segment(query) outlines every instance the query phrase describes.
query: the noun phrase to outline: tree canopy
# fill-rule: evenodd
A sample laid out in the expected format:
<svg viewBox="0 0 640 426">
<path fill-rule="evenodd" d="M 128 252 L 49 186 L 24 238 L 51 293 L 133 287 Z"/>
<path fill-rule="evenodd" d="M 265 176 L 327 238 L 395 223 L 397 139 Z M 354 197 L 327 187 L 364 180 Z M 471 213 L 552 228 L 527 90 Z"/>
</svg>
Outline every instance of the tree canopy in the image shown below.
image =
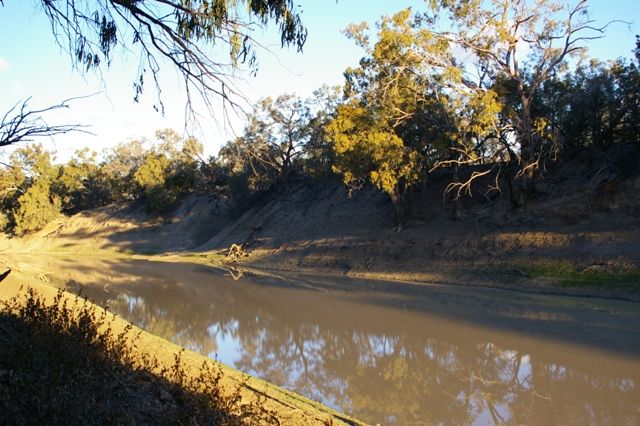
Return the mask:
<svg viewBox="0 0 640 426">
<path fill-rule="evenodd" d="M 357 179 L 365 179 L 391 195 L 397 204 L 402 204 L 403 192 L 435 170 L 446 168 L 453 172 L 448 190 L 454 200 L 471 193 L 474 180 L 490 175 L 499 177 L 506 165 L 510 180 L 514 182 L 511 200 L 515 207 L 523 207 L 533 192 L 536 175 L 570 138 L 579 137 L 568 121 L 560 125 L 559 120 L 578 120 L 578 110 L 587 108 L 609 141 L 615 139 L 614 133 L 629 130 L 626 138 L 632 138 L 634 123 L 629 115 L 634 109 L 637 88 L 631 75 L 636 72 L 634 66 L 622 63 L 599 73 L 594 66 L 588 68 L 600 76 L 591 80 L 591 90 L 600 90 L 607 104 L 589 106 L 590 95 L 578 86 L 568 87 L 574 77 L 582 84 L 587 77 L 574 74 L 561 84 L 562 77 L 571 75 L 572 57 L 584 58 L 588 41 L 601 37 L 609 23 L 599 25 L 590 17 L 586 0 L 577 1 L 573 6 L 552 0 L 468 1 L 433 0 L 429 2 L 429 11 L 422 13 L 406 9 L 379 21 L 375 37 L 370 36 L 368 23 L 352 24 L 345 32 L 365 53 L 358 67 L 345 72 L 345 103 L 337 109 L 337 116 L 327 128 L 336 152 L 336 169 L 347 183 Z M 557 99 L 570 93 L 580 95 L 580 105 L 558 104 Z M 488 165 L 462 177 L 460 167 Z M 604 111 L 618 109 L 613 105 L 626 105 L 615 114 Z M 574 104 L 578 99 L 563 98 L 567 103 Z M 488 190 L 500 190 L 497 184 Z M 456 207 L 456 218 L 462 213 Z M 592 137 L 603 139 L 595 132 Z"/>
<path fill-rule="evenodd" d="M 40 6 L 49 19 L 57 43 L 69 52 L 74 66 L 83 71 L 108 68 L 119 46 L 123 52 L 132 52 L 138 59 L 138 66 L 132 77 L 134 97 L 137 101 L 150 75 L 158 96 L 156 107 L 162 110 L 163 106 L 158 76 L 164 60 L 174 67 L 183 79 L 189 104 L 193 90 L 200 93 L 205 103 L 209 103 L 209 95 L 214 94 L 236 105 L 236 96 L 240 95 L 229 72 L 243 62 L 255 70 L 257 41 L 253 38 L 253 30 L 271 22 L 278 25 L 282 46 L 292 45 L 301 51 L 308 33 L 302 24 L 299 9 L 292 0 L 112 0 L 102 1 L 42 0 Z M 227 59 L 223 58 L 226 49 Z"/>
<path fill-rule="evenodd" d="M 218 155 L 203 159 L 201 143 L 168 130 L 157 131 L 154 144 L 134 140 L 105 151 L 100 159 L 94 154 L 80 151 L 65 165 L 51 165 L 51 156 L 38 146 L 16 151 L 0 174 L 0 227 L 18 233 L 36 229 L 59 212 L 69 213 L 114 202 L 142 199 L 149 210 L 166 216 L 181 198 L 195 191 L 208 191 L 230 199 L 231 210 L 240 213 L 269 191 L 289 191 L 298 182 L 313 180 L 324 183 L 341 178 L 349 192 L 368 184 L 387 194 L 394 205 L 398 228 L 414 213 L 417 194 L 437 178 L 445 190 L 443 200 L 453 206 L 453 219 L 465 219 L 464 197 L 480 195 L 482 202 L 492 203 L 504 194 L 513 209 L 525 209 L 541 174 L 562 155 L 592 147 L 600 149 L 614 145 L 640 143 L 640 37 L 631 58 L 605 62 L 587 58 L 585 49 L 590 39 L 600 37 L 607 24 L 599 26 L 590 18 L 585 0 L 568 6 L 551 0 L 467 0 L 459 2 L 434 0 L 425 14 L 406 9 L 381 19 L 372 32 L 367 23 L 353 24 L 344 31 L 364 51 L 358 66 L 345 70 L 341 97 L 339 88 L 322 87 L 307 100 L 291 94 L 259 100 L 250 114 L 242 134 L 225 144 Z M 185 11 L 162 18 L 183 26 L 171 27 L 190 40 L 188 46 L 197 49 L 207 40 L 218 44 L 217 33 L 209 36 L 197 32 L 209 25 L 224 27 L 233 19 L 300 23 L 290 2 L 281 3 L 285 9 L 264 15 L 238 8 L 255 4 L 251 1 L 221 2 L 229 21 L 194 21 L 192 30 L 186 31 Z M 40 116 L 16 107 L 0 129 L 0 142 L 39 135 Z M 155 4 L 162 9 L 179 3 L 159 1 L 120 2 L 115 0 L 81 6 L 110 10 L 115 23 L 131 30 L 114 11 L 135 7 L 143 12 Z M 301 46 L 305 33 L 281 29 L 284 41 Z M 97 68 L 112 54 L 113 44 L 85 66 Z M 179 2 L 182 8 L 214 7 L 212 2 Z M 93 27 L 81 19 L 83 31 Z M 188 74 L 184 84 L 193 84 L 189 78 L 200 76 Z M 61 132 L 70 130 L 65 126 L 52 129 Z M 251 32 L 252 24 L 238 30 Z M 225 37 L 224 47 L 233 47 Z"/>
<path fill-rule="evenodd" d="M 538 90 L 556 73 L 566 68 L 569 57 L 585 53 L 587 41 L 602 37 L 609 23 L 600 26 L 590 17 L 587 1 L 581 0 L 572 5 L 553 0 L 517 0 L 511 1 L 493 0 L 489 1 L 471 0 L 461 2 L 448 0 L 431 0 L 432 13 L 424 16 L 424 20 L 429 23 L 429 28 L 436 28 L 439 21 L 446 20 L 452 24 L 452 31 L 427 31 L 443 43 L 472 54 L 471 64 L 457 67 L 463 75 L 459 82 L 468 87 L 486 88 L 500 93 L 500 86 L 508 86 L 507 97 L 503 96 L 503 113 L 505 128 L 515 139 L 517 150 L 511 150 L 522 166 L 520 175 L 523 189 L 520 193 L 518 204 L 525 204 L 527 194 L 533 191 L 533 179 L 537 170 L 543 167 L 543 161 L 556 151 L 557 145 L 553 137 L 545 133 L 547 123 L 544 117 L 534 117 L 533 104 Z"/>
</svg>

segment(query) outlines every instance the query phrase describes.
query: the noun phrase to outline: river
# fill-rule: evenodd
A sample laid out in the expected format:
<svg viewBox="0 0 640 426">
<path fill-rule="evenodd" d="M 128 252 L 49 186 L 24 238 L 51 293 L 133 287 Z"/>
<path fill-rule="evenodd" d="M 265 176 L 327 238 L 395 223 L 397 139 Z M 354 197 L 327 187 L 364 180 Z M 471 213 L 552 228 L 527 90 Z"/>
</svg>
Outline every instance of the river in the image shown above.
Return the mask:
<svg viewBox="0 0 640 426">
<path fill-rule="evenodd" d="M 546 295 L 460 286 L 412 285 L 321 276 L 300 276 L 289 279 L 249 276 L 234 280 L 224 271 L 206 266 L 181 262 L 168 263 L 137 260 L 21 256 L 13 261 L 15 268 L 31 272 L 55 285 L 82 292 L 101 305 L 108 303 L 112 311 L 146 330 L 229 365 L 292 390 L 371 423 L 412 425 L 425 424 L 638 424 L 640 420 L 640 304 L 622 301 Z"/>
</svg>

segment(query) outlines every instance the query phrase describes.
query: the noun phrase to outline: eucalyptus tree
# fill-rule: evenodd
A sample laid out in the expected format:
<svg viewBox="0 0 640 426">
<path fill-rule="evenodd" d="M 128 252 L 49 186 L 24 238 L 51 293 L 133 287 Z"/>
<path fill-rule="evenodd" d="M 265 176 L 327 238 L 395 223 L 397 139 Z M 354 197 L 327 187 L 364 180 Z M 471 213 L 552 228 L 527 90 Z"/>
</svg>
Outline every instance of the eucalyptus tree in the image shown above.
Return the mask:
<svg viewBox="0 0 640 426">
<path fill-rule="evenodd" d="M 472 194 L 472 184 L 481 178 L 492 174 L 496 182 L 487 186 L 487 191 L 500 191 L 499 179 L 504 161 L 511 163 L 509 179 L 519 179 L 521 185 L 513 187 L 511 200 L 515 207 L 523 207 L 533 190 L 535 178 L 544 161 L 557 152 L 559 139 L 550 131 L 549 121 L 534 104 L 538 93 L 546 82 L 568 69 L 568 58 L 584 53 L 586 44 L 590 39 L 601 37 L 607 25 L 599 26 L 589 17 L 587 3 L 583 0 L 570 7 L 553 0 L 462 0 L 430 0 L 427 13 L 414 13 L 409 8 L 379 22 L 375 42 L 371 42 L 365 23 L 350 26 L 346 32 L 366 53 L 357 68 L 345 71 L 345 102 L 328 128 L 336 153 L 336 170 L 349 182 L 366 179 L 389 194 L 401 216 L 403 193 L 425 178 L 426 173 L 445 167 L 452 171 L 451 183 L 446 188 L 455 201 L 463 194 Z M 461 218 L 461 208 L 456 202 L 455 217 Z M 474 165 L 462 175 L 461 166 Z"/>
<path fill-rule="evenodd" d="M 390 18 L 384 17 L 378 28 L 378 42 L 372 45 L 368 33 L 369 28 L 366 23 L 351 24 L 344 33 L 366 52 L 357 69 L 348 68 L 345 72 L 344 102 L 338 106 L 336 116 L 327 126 L 327 134 L 333 145 L 336 156 L 334 170 L 343 176 L 344 183 L 352 187 L 366 180 L 389 195 L 395 207 L 398 226 L 403 220 L 403 194 L 417 179 L 420 169 L 419 153 L 421 147 L 410 142 L 407 134 L 402 134 L 401 128 L 413 130 L 417 111 L 424 100 L 422 83 L 414 71 L 421 66 L 414 55 L 409 54 L 415 42 L 408 19 L 411 11 L 406 10 Z"/>
<path fill-rule="evenodd" d="M 20 235 L 40 229 L 61 213 L 61 199 L 53 192 L 52 187 L 58 175 L 58 167 L 54 165 L 52 155 L 39 144 L 19 148 L 11 154 L 11 167 L 17 169 L 22 172 L 13 176 L 22 180 L 14 182 L 15 188 L 15 203 L 10 213 L 10 220 L 14 232 Z"/>
<path fill-rule="evenodd" d="M 146 149 L 142 141 L 133 139 L 127 142 L 122 142 L 114 146 L 104 150 L 102 154 L 103 160 L 100 165 L 101 171 L 104 173 L 109 189 L 108 191 L 113 202 L 118 202 L 134 200 L 140 195 L 140 191 L 133 178 L 134 174 L 141 166 L 145 160 Z"/>
<path fill-rule="evenodd" d="M 592 145 L 606 147 L 616 143 L 640 142 L 640 72 L 635 64 L 620 59 L 606 64 L 595 60 L 580 66 L 572 73 L 561 79 L 551 80 L 541 88 L 537 97 L 534 113 L 548 119 L 551 131 L 557 132 L 564 145 L 574 149 Z"/>
<path fill-rule="evenodd" d="M 466 85 L 468 79 L 486 87 L 501 86 L 503 96 L 503 113 L 512 129 L 512 134 L 517 146 L 517 160 L 520 165 L 521 190 L 518 197 L 518 204 L 522 206 L 534 188 L 534 179 L 544 160 L 557 148 L 556 141 L 544 132 L 547 124 L 544 116 L 534 119 L 533 111 L 536 94 L 543 84 L 557 73 L 567 69 L 567 59 L 584 53 L 587 41 L 602 37 L 609 23 L 600 26 L 590 17 L 587 0 L 580 0 L 571 5 L 556 0 L 467 0 L 463 1 L 443 0 L 430 0 L 431 12 L 424 15 L 427 32 L 445 44 L 471 55 L 466 66 L 460 68 L 465 75 L 461 82 Z"/>
<path fill-rule="evenodd" d="M 279 95 L 276 99 L 268 98 L 260 100 L 249 118 L 244 130 L 243 135 L 228 143 L 221 151 L 221 155 L 235 172 L 245 171 L 249 173 L 255 189 L 266 189 L 274 184 L 279 184 L 286 188 L 293 175 L 301 169 L 299 162 L 305 154 L 306 147 L 311 135 L 311 115 L 308 103 L 294 95 Z"/>
<path fill-rule="evenodd" d="M 282 46 L 295 46 L 300 52 L 307 38 L 307 29 L 302 25 L 300 8 L 291 0 L 51 0 L 35 1 L 35 8 L 47 16 L 56 43 L 69 54 L 73 67 L 82 72 L 96 70 L 101 73 L 107 70 L 118 53 L 128 58 L 135 57 L 138 65 L 132 73 L 133 97 L 136 102 L 140 99 L 147 81 L 151 80 L 156 93 L 155 110 L 165 112 L 159 76 L 162 67 L 173 68 L 181 78 L 187 98 L 186 110 L 190 117 L 195 118 L 193 94 L 200 94 L 199 99 L 213 114 L 212 101 L 222 99 L 224 108 L 230 106 L 237 111 L 245 99 L 235 83 L 234 71 L 244 64 L 254 74 L 257 70 L 257 53 L 260 43 L 254 39 L 254 32 L 270 23 L 277 24 Z M 49 125 L 40 118 L 43 112 L 68 107 L 68 101 L 40 110 L 29 110 L 28 100 L 11 108 L 0 121 L 0 147 L 40 136 L 49 136 L 80 130 L 80 125 Z M 0 0 L 0 6 L 4 6 L 5 0 Z"/>
<path fill-rule="evenodd" d="M 310 112 L 310 119 L 308 123 L 308 139 L 304 147 L 304 154 L 303 169 L 304 173 L 316 179 L 325 181 L 334 177 L 333 165 L 335 164 L 335 154 L 327 133 L 327 126 L 330 121 L 335 118 L 339 106 L 342 102 L 342 90 L 340 86 L 333 86 L 323 85 L 322 87 L 314 91 L 311 98 L 307 99 L 305 102 Z"/>
<path fill-rule="evenodd" d="M 132 181 L 138 189 L 138 194 L 145 200 L 147 209 L 151 212 L 163 214 L 169 213 L 174 207 L 177 201 L 187 194 L 192 192 L 196 189 L 199 171 L 198 166 L 203 150 L 202 144 L 196 139 L 192 137 L 183 137 L 172 129 L 156 130 L 156 140 L 144 153 L 140 164 L 131 172 Z"/>
<path fill-rule="evenodd" d="M 59 167 L 59 173 L 52 186 L 52 192 L 61 199 L 63 213 L 76 213 L 80 211 L 106 205 L 114 200 L 108 176 L 98 163 L 97 153 L 87 148 L 76 151 L 71 159 Z"/>
<path fill-rule="evenodd" d="M 345 103 L 339 107 L 336 117 L 327 128 L 336 152 L 336 171 L 342 174 L 346 183 L 366 179 L 389 195 L 395 206 L 398 225 L 404 221 L 404 194 L 430 171 L 442 166 L 453 166 L 454 177 L 451 189 L 464 190 L 457 177 L 458 165 L 475 161 L 474 148 L 495 122 L 498 102 L 494 93 L 464 81 L 460 66 L 449 46 L 424 28 L 424 18 L 405 9 L 390 17 L 384 17 L 378 25 L 377 41 L 372 44 L 367 33 L 367 24 L 351 25 L 346 34 L 365 50 L 366 56 L 361 59 L 359 68 L 345 71 Z"/>
</svg>

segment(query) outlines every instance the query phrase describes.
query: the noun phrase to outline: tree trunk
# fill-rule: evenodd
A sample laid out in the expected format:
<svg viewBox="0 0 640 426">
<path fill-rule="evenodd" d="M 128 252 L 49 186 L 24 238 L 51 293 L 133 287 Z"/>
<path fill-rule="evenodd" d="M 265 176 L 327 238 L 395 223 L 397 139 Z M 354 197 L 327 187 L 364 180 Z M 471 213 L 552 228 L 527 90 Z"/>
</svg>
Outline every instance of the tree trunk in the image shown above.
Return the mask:
<svg viewBox="0 0 640 426">
<path fill-rule="evenodd" d="M 403 191 L 396 185 L 393 191 L 389 194 L 394 208 L 395 224 L 394 228 L 397 232 L 401 231 L 404 227 L 405 223 L 404 200 Z"/>
<path fill-rule="evenodd" d="M 462 221 L 463 217 L 463 211 L 462 202 L 459 196 L 452 191 L 451 190 L 450 195 L 453 206 L 452 215 L 453 220 Z M 459 165 L 456 163 L 454 163 L 453 172 L 453 182 L 460 182 L 459 173 Z"/>
<path fill-rule="evenodd" d="M 523 93 L 521 99 L 523 109 L 521 117 L 520 141 L 521 151 L 520 155 L 521 161 L 521 167 L 524 171 L 520 177 L 520 183 L 517 196 L 517 208 L 525 208 L 535 191 L 535 177 L 536 167 L 531 167 L 534 157 L 534 138 L 531 117 L 531 99 Z"/>
</svg>

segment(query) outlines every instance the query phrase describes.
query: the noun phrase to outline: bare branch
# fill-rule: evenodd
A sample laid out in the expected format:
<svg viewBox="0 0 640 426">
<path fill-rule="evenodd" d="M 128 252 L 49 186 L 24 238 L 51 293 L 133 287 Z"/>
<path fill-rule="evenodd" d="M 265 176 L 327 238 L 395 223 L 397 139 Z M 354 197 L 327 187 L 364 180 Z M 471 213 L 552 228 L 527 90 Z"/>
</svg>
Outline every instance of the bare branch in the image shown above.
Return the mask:
<svg viewBox="0 0 640 426">
<path fill-rule="evenodd" d="M 475 180 L 479 178 L 487 175 L 491 173 L 494 169 L 493 167 L 483 172 L 473 171 L 470 177 L 466 181 L 462 182 L 452 182 L 448 184 L 445 190 L 445 193 L 455 192 L 454 199 L 455 200 L 459 199 L 463 194 L 472 195 L 472 185 Z"/>
<path fill-rule="evenodd" d="M 19 142 L 29 142 L 38 137 L 51 136 L 73 132 L 79 132 L 89 134 L 93 134 L 85 129 L 89 126 L 77 124 L 51 125 L 46 122 L 42 115 L 48 112 L 57 110 L 70 108 L 69 103 L 83 97 L 76 97 L 67 99 L 57 104 L 41 109 L 36 109 L 32 110 L 27 107 L 31 97 L 21 103 L 17 103 L 5 113 L 0 122 L 0 147 L 7 146 Z"/>
</svg>

